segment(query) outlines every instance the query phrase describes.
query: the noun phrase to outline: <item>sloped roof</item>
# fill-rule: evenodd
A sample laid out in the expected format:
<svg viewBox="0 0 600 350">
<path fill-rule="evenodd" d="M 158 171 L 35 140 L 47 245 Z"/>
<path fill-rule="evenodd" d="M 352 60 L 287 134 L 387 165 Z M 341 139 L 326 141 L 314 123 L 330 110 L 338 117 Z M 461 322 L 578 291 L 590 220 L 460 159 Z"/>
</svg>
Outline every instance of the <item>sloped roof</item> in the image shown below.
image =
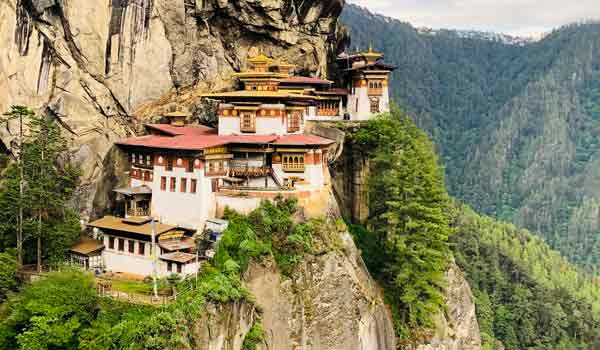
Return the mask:
<svg viewBox="0 0 600 350">
<path fill-rule="evenodd" d="M 87 225 L 90 227 L 101 229 L 132 233 L 149 236 L 152 236 L 152 224 L 149 222 L 141 225 L 128 223 L 124 221 L 124 219 L 111 216 L 106 216 L 98 220 L 92 222 Z M 155 233 L 157 236 L 163 233 L 176 229 L 176 227 L 159 223 L 155 223 Z"/>
<path fill-rule="evenodd" d="M 333 84 L 333 82 L 329 80 L 322 79 L 313 77 L 295 76 L 291 76 L 293 77 L 282 79 L 280 79 L 280 83 L 285 84 L 307 84 L 324 85 L 328 85 Z"/>
<path fill-rule="evenodd" d="M 145 194 L 152 194 L 152 189 L 146 185 L 140 185 L 142 186 L 123 188 L 118 188 L 113 191 L 124 195 Z"/>
<path fill-rule="evenodd" d="M 164 254 L 160 256 L 160 260 L 171 261 L 181 263 L 188 263 L 196 259 L 196 255 L 187 253 L 178 252 L 174 252 L 172 253 Z"/>
<path fill-rule="evenodd" d="M 90 255 L 105 248 L 101 241 L 94 239 L 90 237 L 82 237 L 77 243 L 70 247 L 69 251 L 82 255 Z"/>
<path fill-rule="evenodd" d="M 294 134 L 292 135 L 287 135 L 279 137 L 273 144 L 278 145 L 300 146 L 305 145 L 329 145 L 334 143 L 335 141 L 317 136 L 313 135 L 299 134 Z"/>
<path fill-rule="evenodd" d="M 173 135 L 195 134 L 199 135 L 210 134 L 214 134 L 218 131 L 216 129 L 205 126 L 199 125 L 191 125 L 183 126 L 179 127 L 168 124 L 145 124 L 148 129 L 156 130 L 169 135 Z"/>
</svg>

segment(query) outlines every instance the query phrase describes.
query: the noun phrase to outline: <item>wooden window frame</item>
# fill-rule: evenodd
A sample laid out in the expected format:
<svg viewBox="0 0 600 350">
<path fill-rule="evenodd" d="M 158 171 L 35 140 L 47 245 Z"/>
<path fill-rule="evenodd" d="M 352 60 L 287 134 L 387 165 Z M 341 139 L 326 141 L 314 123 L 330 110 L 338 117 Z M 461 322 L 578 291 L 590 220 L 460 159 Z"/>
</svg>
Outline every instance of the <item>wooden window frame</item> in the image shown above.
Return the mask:
<svg viewBox="0 0 600 350">
<path fill-rule="evenodd" d="M 240 113 L 240 131 L 242 132 L 255 133 L 256 131 L 256 114 L 251 112 L 247 112 L 245 111 Z M 248 121 L 248 123 L 245 122 Z"/>
<path fill-rule="evenodd" d="M 138 254 L 142 256 L 145 256 L 145 243 L 143 242 L 138 242 Z"/>
<path fill-rule="evenodd" d="M 180 192 L 185 193 L 187 192 L 187 178 L 181 178 L 180 185 Z"/>
<path fill-rule="evenodd" d="M 167 263 L 167 270 L 168 272 L 172 272 L 172 265 L 173 263 L 169 261 Z"/>
<path fill-rule="evenodd" d="M 176 270 L 178 274 L 181 274 L 182 272 L 182 265 L 184 265 L 180 263 L 176 263 Z"/>
<path fill-rule="evenodd" d="M 292 112 L 289 114 L 288 121 L 288 125 L 287 132 L 291 133 L 292 132 L 296 132 L 300 131 L 302 116 L 300 112 Z"/>
<path fill-rule="evenodd" d="M 166 161 L 165 170 L 168 171 L 172 171 L 174 166 L 174 161 L 173 157 L 168 156 L 166 157 Z"/>
<path fill-rule="evenodd" d="M 191 179 L 190 184 L 190 193 L 194 194 L 197 193 L 197 179 Z"/>
<path fill-rule="evenodd" d="M 304 153 L 284 153 L 281 158 L 282 158 L 282 168 L 284 172 L 304 172 L 306 167 L 305 161 L 306 161 Z"/>
<path fill-rule="evenodd" d="M 169 188 L 170 192 L 176 192 L 176 183 L 177 185 L 176 177 L 171 177 L 170 180 Z"/>
<path fill-rule="evenodd" d="M 161 180 L 160 187 L 161 191 L 166 191 L 167 189 L 167 177 L 163 176 L 162 175 Z"/>
<path fill-rule="evenodd" d="M 109 236 L 108 239 L 108 243 L 109 249 L 114 250 L 115 248 L 115 237 L 111 236 Z"/>
<path fill-rule="evenodd" d="M 370 113 L 380 113 L 380 106 L 379 108 L 380 103 L 380 99 L 378 98 L 373 98 L 373 97 L 369 99 L 370 105 Z"/>
<path fill-rule="evenodd" d="M 123 252 L 125 251 L 124 247 L 125 239 L 121 238 L 118 238 L 118 243 L 117 241 L 118 245 L 117 250 L 121 252 Z"/>
<path fill-rule="evenodd" d="M 135 252 L 135 241 L 133 240 L 128 240 L 128 251 L 130 254 L 134 254 Z"/>
</svg>

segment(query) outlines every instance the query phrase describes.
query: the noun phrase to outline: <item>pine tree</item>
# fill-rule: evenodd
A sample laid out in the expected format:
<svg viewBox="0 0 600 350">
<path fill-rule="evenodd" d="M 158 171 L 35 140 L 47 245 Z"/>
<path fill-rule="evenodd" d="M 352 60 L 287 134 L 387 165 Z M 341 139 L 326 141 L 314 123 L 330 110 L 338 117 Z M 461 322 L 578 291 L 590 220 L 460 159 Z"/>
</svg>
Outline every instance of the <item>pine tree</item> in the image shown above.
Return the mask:
<svg viewBox="0 0 600 350">
<path fill-rule="evenodd" d="M 32 205 L 31 210 L 36 222 L 36 230 L 35 234 L 37 242 L 37 269 L 41 272 L 42 266 L 44 236 L 49 235 L 51 217 L 58 217 L 66 221 L 67 217 L 65 207 L 75 188 L 79 171 L 71 166 L 68 157 L 68 147 L 66 139 L 62 136 L 60 128 L 52 119 L 42 116 L 34 116 L 29 124 L 30 134 L 26 141 L 25 164 L 25 172 L 28 183 L 28 189 L 32 198 Z"/>
<path fill-rule="evenodd" d="M 376 274 L 385 287 L 386 298 L 393 306 L 397 330 L 401 339 L 407 339 L 416 329 L 433 326 L 431 316 L 440 310 L 444 302 L 442 289 L 445 282 L 444 274 L 449 260 L 448 236 L 451 232 L 450 223 L 451 219 L 449 198 L 445 189 L 443 175 L 432 145 L 424 132 L 417 128 L 410 118 L 398 110 L 394 110 L 393 115 L 383 115 L 364 124 L 352 137 L 352 141 L 366 150 L 370 154 L 369 203 L 370 216 L 368 223 L 379 243 L 380 266 L 375 267 Z"/>
<path fill-rule="evenodd" d="M 4 113 L 5 118 L 0 119 L 0 121 L 8 123 L 12 120 L 18 120 L 19 126 L 18 144 L 15 153 L 17 158 L 17 162 L 19 187 L 19 193 L 17 205 L 18 209 L 16 244 L 18 266 L 21 267 L 23 263 L 23 247 L 24 237 L 23 233 L 24 219 L 23 215 L 24 207 L 24 188 L 25 184 L 24 173 L 23 160 L 24 124 L 25 119 L 32 117 L 34 114 L 31 109 L 25 106 L 16 105 L 11 107 L 9 112 Z"/>
</svg>

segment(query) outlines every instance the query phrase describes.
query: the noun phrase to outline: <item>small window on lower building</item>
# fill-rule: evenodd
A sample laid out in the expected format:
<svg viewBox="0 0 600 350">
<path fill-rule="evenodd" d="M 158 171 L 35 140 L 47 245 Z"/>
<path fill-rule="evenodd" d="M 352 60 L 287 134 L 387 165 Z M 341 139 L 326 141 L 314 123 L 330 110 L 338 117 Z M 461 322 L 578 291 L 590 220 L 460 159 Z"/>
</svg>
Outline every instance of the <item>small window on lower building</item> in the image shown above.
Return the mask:
<svg viewBox="0 0 600 350">
<path fill-rule="evenodd" d="M 118 239 L 118 250 L 120 251 L 124 251 L 124 246 L 125 240 L 123 239 Z"/>
<path fill-rule="evenodd" d="M 115 243 L 114 245 L 115 241 L 115 238 L 113 237 L 109 237 L 109 249 L 114 249 Z"/>
<path fill-rule="evenodd" d="M 161 177 L 160 187 L 161 191 L 166 191 L 166 185 L 167 181 L 166 177 L 162 176 L 164 177 Z"/>
<path fill-rule="evenodd" d="M 191 179 L 190 188 L 190 193 L 196 193 L 197 191 L 197 180 L 195 179 Z"/>
<path fill-rule="evenodd" d="M 182 264 L 178 263 L 176 264 L 177 266 L 177 273 L 182 273 Z"/>
<path fill-rule="evenodd" d="M 128 252 L 133 254 L 135 251 L 135 241 L 131 240 L 129 240 L 128 243 Z"/>
<path fill-rule="evenodd" d="M 145 243 L 143 242 L 138 242 L 138 251 L 139 255 L 140 255 L 144 256 L 145 254 Z"/>
<path fill-rule="evenodd" d="M 167 262 L 167 270 L 168 272 L 172 272 L 172 262 Z"/>
</svg>

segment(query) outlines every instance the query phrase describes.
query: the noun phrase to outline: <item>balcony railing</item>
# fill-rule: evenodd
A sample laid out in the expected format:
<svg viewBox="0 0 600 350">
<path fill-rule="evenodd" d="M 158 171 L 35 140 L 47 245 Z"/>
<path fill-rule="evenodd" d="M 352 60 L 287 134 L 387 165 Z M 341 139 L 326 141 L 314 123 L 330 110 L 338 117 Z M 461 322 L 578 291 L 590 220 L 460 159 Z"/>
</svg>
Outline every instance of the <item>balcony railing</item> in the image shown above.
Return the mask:
<svg viewBox="0 0 600 350">
<path fill-rule="evenodd" d="M 283 163 L 282 167 L 284 172 L 304 172 L 305 170 L 305 165 L 302 163 Z"/>
<path fill-rule="evenodd" d="M 230 175 L 233 177 L 239 176 L 242 177 L 260 177 L 267 176 L 272 174 L 272 170 L 270 167 L 262 166 L 250 166 L 247 162 L 243 161 L 231 161 L 229 165 L 230 171 Z"/>
</svg>

